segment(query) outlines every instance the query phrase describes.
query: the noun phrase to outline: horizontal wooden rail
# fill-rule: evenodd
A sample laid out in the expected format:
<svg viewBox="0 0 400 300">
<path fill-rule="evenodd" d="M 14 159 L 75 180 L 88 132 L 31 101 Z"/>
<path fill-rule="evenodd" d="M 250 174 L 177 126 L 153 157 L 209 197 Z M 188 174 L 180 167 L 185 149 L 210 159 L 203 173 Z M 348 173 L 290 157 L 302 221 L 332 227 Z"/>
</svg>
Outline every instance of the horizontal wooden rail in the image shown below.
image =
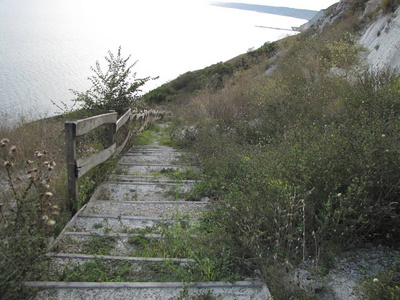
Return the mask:
<svg viewBox="0 0 400 300">
<path fill-rule="evenodd" d="M 67 162 L 68 186 L 68 194 L 71 202 L 79 210 L 78 193 L 78 179 L 96 166 L 104 162 L 112 156 L 120 154 L 123 150 L 133 133 L 138 133 L 148 128 L 150 123 L 163 117 L 165 113 L 164 111 L 157 111 L 153 110 L 140 112 L 128 109 L 127 112 L 118 119 L 116 111 L 76 121 L 67 121 L 65 124 L 65 134 Z M 84 135 L 104 124 L 108 124 L 108 139 L 109 147 L 87 158 L 77 158 L 76 152 L 76 138 Z M 126 138 L 119 146 L 115 141 L 115 135 L 124 125 L 134 120 L 141 126 L 138 130 L 136 127 L 128 131 Z"/>
<path fill-rule="evenodd" d="M 74 122 L 76 125 L 76 135 L 77 137 L 86 134 L 100 126 L 104 124 L 112 124 L 117 122 L 117 118 L 118 114 L 116 112 L 112 112 L 110 113 L 104 114 L 92 117 L 86 119 L 80 120 Z"/>
</svg>

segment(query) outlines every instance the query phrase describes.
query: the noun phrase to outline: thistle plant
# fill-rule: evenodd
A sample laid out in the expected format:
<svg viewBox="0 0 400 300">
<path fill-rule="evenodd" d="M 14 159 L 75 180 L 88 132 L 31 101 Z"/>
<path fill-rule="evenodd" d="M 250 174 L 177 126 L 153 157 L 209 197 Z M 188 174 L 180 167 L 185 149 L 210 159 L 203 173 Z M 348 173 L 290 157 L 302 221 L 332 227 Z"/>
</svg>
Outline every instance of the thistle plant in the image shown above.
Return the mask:
<svg viewBox="0 0 400 300">
<path fill-rule="evenodd" d="M 35 151 L 30 159 L 26 160 L 21 149 L 17 146 L 11 144 L 9 139 L 3 138 L 0 142 L 0 233 L 1 240 L 0 247 L 0 294 L 3 299 L 22 299 L 29 296 L 30 291 L 23 286 L 22 282 L 33 279 L 31 277 L 39 278 L 43 272 L 44 254 L 46 250 L 48 238 L 56 233 L 58 218 L 60 211 L 55 199 L 53 186 L 54 186 L 55 171 L 56 164 L 46 151 Z"/>
<path fill-rule="evenodd" d="M 4 181 L 7 182 L 7 186 L 3 188 L 3 199 L 1 205 L 1 223 L 4 228 L 12 229 L 12 232 L 21 234 L 23 232 L 32 236 L 37 231 L 49 231 L 56 223 L 55 219 L 59 214 L 59 208 L 54 201 L 54 196 L 51 186 L 54 170 L 56 163 L 52 160 L 46 151 L 36 151 L 33 156 L 32 160 L 25 160 L 23 171 L 14 167 L 18 161 L 18 149 L 15 145 L 11 145 L 9 139 L 4 138 L 0 142 L 1 154 L 0 158 L 1 170 L 1 175 L 4 176 Z"/>
</svg>

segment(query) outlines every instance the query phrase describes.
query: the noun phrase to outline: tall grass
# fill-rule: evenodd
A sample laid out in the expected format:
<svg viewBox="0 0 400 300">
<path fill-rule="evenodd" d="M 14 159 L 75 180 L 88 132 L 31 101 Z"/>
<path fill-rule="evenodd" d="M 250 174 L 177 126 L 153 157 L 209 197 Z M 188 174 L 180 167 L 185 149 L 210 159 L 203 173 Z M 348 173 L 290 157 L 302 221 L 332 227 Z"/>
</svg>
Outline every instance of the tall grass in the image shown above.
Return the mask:
<svg viewBox="0 0 400 300">
<path fill-rule="evenodd" d="M 400 77 L 395 73 L 387 71 L 381 72 L 355 71 L 358 62 L 357 54 L 361 50 L 345 32 L 339 34 L 332 27 L 326 32 L 335 34 L 310 37 L 306 35 L 289 38 L 285 42 L 288 50 L 278 63 L 273 77 L 253 77 L 246 71 L 229 82 L 224 90 L 212 93 L 206 92 L 196 97 L 186 106 L 178 109 L 186 124 L 195 124 L 198 132 L 191 144 L 205 173 L 205 183 L 202 187 L 204 194 L 214 199 L 216 210 L 210 221 L 218 232 L 223 231 L 234 240 L 233 260 L 247 272 L 261 272 L 276 291 L 283 287 L 281 278 L 291 265 L 300 261 L 311 260 L 322 269 L 331 265 L 333 253 L 364 242 L 396 245 L 400 239 L 400 206 L 398 200 L 400 193 L 399 117 L 400 109 Z M 277 273 L 282 275 L 275 283 L 271 282 Z M 354 22 L 347 21 L 347 28 L 353 28 Z M 334 68 L 342 68 L 345 72 L 333 72 Z"/>
<path fill-rule="evenodd" d="M 44 255 L 51 240 L 57 236 L 75 211 L 89 200 L 91 194 L 97 185 L 106 179 L 114 167 L 116 159 L 110 159 L 105 163 L 93 169 L 79 180 L 79 203 L 69 203 L 67 192 L 67 181 L 65 156 L 64 123 L 70 116 L 62 116 L 41 119 L 37 116 L 33 120 L 22 115 L 15 117 L 3 113 L 0 125 L 0 292 L 2 299 L 23 299 L 29 297 L 31 291 L 23 287 L 23 282 L 29 280 L 40 280 L 44 276 L 48 263 Z M 104 141 L 104 132 L 108 129 L 101 127 L 93 133 L 77 140 L 77 150 L 79 157 L 88 156 L 107 146 Z M 127 128 L 118 133 L 116 140 L 120 142 L 125 139 Z M 133 144 L 130 140 L 127 147 Z"/>
<path fill-rule="evenodd" d="M 0 248 L 0 293 L 3 299 L 22 299 L 29 296 L 29 291 L 23 287 L 22 282 L 29 279 L 32 274 L 43 274 L 46 262 L 43 255 L 50 240 L 54 236 L 60 231 L 70 215 L 67 209 L 65 189 L 65 164 L 63 122 L 55 118 L 33 121 L 25 116 L 18 116 L 2 113 L 0 128 L 0 191 L 1 195 L 0 204 L 0 235 L 1 239 Z M 40 119 L 36 116 L 34 120 Z"/>
</svg>

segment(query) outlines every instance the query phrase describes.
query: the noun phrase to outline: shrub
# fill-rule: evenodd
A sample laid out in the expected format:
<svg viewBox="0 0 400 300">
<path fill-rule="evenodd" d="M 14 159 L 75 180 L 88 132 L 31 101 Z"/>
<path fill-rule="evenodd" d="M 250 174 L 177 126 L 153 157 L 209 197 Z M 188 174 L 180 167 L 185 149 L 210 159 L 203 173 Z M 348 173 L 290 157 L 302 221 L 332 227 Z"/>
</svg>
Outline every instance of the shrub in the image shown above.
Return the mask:
<svg viewBox="0 0 400 300">
<path fill-rule="evenodd" d="M 393 269 L 387 270 L 380 272 L 374 279 L 364 281 L 363 286 L 367 299 L 382 300 L 395 300 L 400 299 L 400 288 L 399 284 L 400 280 L 400 267 L 398 264 L 397 267 Z"/>
<path fill-rule="evenodd" d="M 286 81 L 260 79 L 260 84 L 224 91 L 191 103 L 200 105 L 197 115 L 199 132 L 192 144 L 198 156 L 204 173 L 204 182 L 198 191 L 215 200 L 216 209 L 211 224 L 227 233 L 233 241 L 235 257 L 230 258 L 240 264 L 245 273 L 260 268 L 268 273 L 268 265 L 280 265 L 285 261 L 293 262 L 310 257 L 322 263 L 332 251 L 365 241 L 392 244 L 400 239 L 399 176 L 398 172 L 400 143 L 397 138 L 400 130 L 398 116 L 400 112 L 398 75 L 387 73 L 363 73 L 353 85 L 343 79 L 331 76 L 312 82 L 302 78 L 288 76 Z M 242 118 L 237 114 L 234 90 L 249 93 L 240 95 L 250 103 L 241 110 Z M 214 108 L 216 103 L 228 108 L 220 111 Z M 257 121 L 252 124 L 244 120 L 257 116 Z"/>
<path fill-rule="evenodd" d="M 358 54 L 361 48 L 354 45 L 354 37 L 347 33 L 346 37 L 338 41 L 334 41 L 326 45 L 324 50 L 324 59 L 328 62 L 330 66 L 340 68 L 345 70 L 347 76 L 351 66 L 355 65 L 355 64 L 359 59 Z"/>
<path fill-rule="evenodd" d="M 175 89 L 165 84 L 160 87 L 153 90 L 148 93 L 144 96 L 146 102 L 154 104 L 158 104 L 164 102 L 168 102 L 172 101 L 175 97 L 176 93 Z"/>
<path fill-rule="evenodd" d="M 397 8 L 399 6 L 400 2 L 399 0 L 382 0 L 383 13 L 384 12 L 386 14 L 394 12 Z"/>
<path fill-rule="evenodd" d="M 136 64 L 136 62 L 131 65 L 127 65 L 130 56 L 127 58 L 122 58 L 121 53 L 121 47 L 119 47 L 116 57 L 111 51 L 107 52 L 109 56 L 105 58 L 108 64 L 108 69 L 106 73 L 103 72 L 98 61 L 96 63 L 96 68 L 91 68 L 95 75 L 88 78 L 92 83 L 92 87 L 85 92 L 72 91 L 76 96 L 76 102 L 81 103 L 82 108 L 90 111 L 94 114 L 106 113 L 113 109 L 120 115 L 124 113 L 126 109 L 134 105 L 141 87 L 148 81 L 156 78 L 147 77 L 138 79 L 135 72 L 131 77 L 132 69 Z"/>
<path fill-rule="evenodd" d="M 355 11 L 363 11 L 365 9 L 366 5 L 366 3 L 369 1 L 367 0 L 357 0 L 353 1 L 350 7 L 350 10 L 354 12 Z"/>
</svg>

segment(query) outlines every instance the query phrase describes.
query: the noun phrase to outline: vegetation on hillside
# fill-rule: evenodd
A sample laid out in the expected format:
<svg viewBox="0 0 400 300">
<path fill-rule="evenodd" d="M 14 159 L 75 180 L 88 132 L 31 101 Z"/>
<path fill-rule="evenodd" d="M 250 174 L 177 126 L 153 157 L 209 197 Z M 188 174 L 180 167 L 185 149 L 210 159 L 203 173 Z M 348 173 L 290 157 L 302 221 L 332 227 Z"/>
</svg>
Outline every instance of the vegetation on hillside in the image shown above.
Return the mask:
<svg viewBox="0 0 400 300">
<path fill-rule="evenodd" d="M 267 42 L 261 47 L 255 50 L 250 49 L 247 54 L 238 57 L 227 62 L 221 62 L 197 71 L 190 71 L 167 83 L 145 94 L 143 98 L 148 104 L 157 104 L 169 102 L 186 97 L 195 93 L 206 87 L 216 91 L 224 87 L 225 80 L 241 70 L 249 69 L 251 65 L 257 64 L 274 55 L 278 49 L 276 42 L 270 43 Z"/>
<path fill-rule="evenodd" d="M 398 73 L 384 70 L 379 72 L 363 71 L 359 59 L 360 48 L 353 38 L 365 24 L 360 19 L 365 2 L 355 1 L 348 11 L 337 21 L 320 32 L 313 28 L 305 33 L 279 41 L 276 48 L 285 50 L 274 64 L 276 69 L 271 76 L 262 76 L 259 64 L 239 71 L 232 77 L 224 81 L 224 88 L 217 90 L 210 88 L 204 89 L 182 106 L 175 108 L 182 126 L 196 126 L 196 135 L 181 141 L 183 145 L 191 147 L 198 157 L 198 162 L 205 173 L 205 180 L 198 188 L 200 192 L 214 200 L 216 208 L 207 218 L 216 235 L 222 232 L 232 241 L 231 259 L 241 266 L 243 272 L 252 275 L 261 273 L 272 289 L 277 299 L 288 299 L 282 279 L 290 269 L 301 261 L 311 261 L 320 274 L 332 266 L 332 258 L 343 250 L 366 242 L 393 246 L 398 245 L 400 238 L 400 176 L 398 172 L 400 165 L 399 117 L 400 113 L 400 77 Z"/>
</svg>

